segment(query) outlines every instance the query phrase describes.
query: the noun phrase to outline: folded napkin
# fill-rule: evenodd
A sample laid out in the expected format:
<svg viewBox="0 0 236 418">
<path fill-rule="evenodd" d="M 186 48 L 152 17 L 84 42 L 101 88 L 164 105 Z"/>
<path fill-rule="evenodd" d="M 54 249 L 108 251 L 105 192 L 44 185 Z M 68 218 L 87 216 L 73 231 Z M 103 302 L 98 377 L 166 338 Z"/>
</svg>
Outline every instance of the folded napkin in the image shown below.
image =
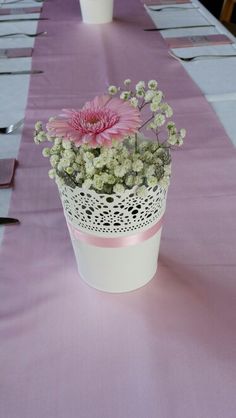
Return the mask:
<svg viewBox="0 0 236 418">
<path fill-rule="evenodd" d="M 14 178 L 15 171 L 17 163 L 17 160 L 15 159 L 0 159 L 0 188 L 5 188 L 12 187 Z"/>
<path fill-rule="evenodd" d="M 222 34 L 215 34 L 211 35 L 188 36 L 178 37 L 170 37 L 165 40 L 170 48 L 178 48 L 195 47 L 207 45 L 218 45 L 232 43 L 234 42 L 227 36 Z"/>
<path fill-rule="evenodd" d="M 142 0 L 142 2 L 148 6 L 151 5 L 155 6 L 164 5 L 169 5 L 182 4 L 189 3 L 192 1 L 188 0 Z"/>
<path fill-rule="evenodd" d="M 21 14 L 27 14 L 36 13 L 40 13 L 42 9 L 42 7 L 29 7 L 25 8 L 17 8 L 7 9 L 9 8 L 4 9 L 0 9 L 0 16 L 12 15 Z"/>
<path fill-rule="evenodd" d="M 15 58 L 26 57 L 30 57 L 32 56 L 33 48 L 11 48 L 7 49 L 0 49 L 0 58 Z"/>
</svg>

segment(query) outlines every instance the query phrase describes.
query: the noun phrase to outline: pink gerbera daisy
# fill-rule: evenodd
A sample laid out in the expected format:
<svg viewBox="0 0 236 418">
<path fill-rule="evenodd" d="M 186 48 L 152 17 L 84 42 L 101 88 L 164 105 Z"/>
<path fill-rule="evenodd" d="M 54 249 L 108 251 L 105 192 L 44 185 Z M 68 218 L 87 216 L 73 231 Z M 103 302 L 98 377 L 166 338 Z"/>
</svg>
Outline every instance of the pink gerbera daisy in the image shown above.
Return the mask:
<svg viewBox="0 0 236 418">
<path fill-rule="evenodd" d="M 63 113 L 47 124 L 47 129 L 50 134 L 69 139 L 78 146 L 87 143 L 92 147 L 103 146 L 108 146 L 112 144 L 112 140 L 123 140 L 125 136 L 136 132 L 141 124 L 140 113 L 138 109 L 133 107 L 130 103 L 117 98 L 112 98 L 104 95 L 95 97 L 93 101 L 86 103 L 83 108 L 79 110 L 69 109 L 63 109 Z"/>
</svg>

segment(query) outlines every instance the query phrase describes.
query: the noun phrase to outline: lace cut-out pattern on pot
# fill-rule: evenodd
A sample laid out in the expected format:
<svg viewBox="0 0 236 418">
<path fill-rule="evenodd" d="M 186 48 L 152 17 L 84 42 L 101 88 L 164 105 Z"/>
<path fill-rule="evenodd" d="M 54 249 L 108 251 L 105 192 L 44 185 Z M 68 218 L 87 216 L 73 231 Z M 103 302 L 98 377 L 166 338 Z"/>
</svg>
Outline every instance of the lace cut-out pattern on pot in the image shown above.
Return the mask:
<svg viewBox="0 0 236 418">
<path fill-rule="evenodd" d="M 159 219 L 164 212 L 166 199 L 167 190 L 159 186 L 152 188 L 148 188 L 148 195 L 144 198 L 137 196 L 134 189 L 125 191 L 123 195 L 115 195 L 99 194 L 92 190 L 87 191 L 78 187 L 73 189 L 67 186 L 60 186 L 59 190 L 66 217 L 73 226 L 85 231 L 97 233 L 125 233 L 139 230 L 152 224 Z"/>
</svg>

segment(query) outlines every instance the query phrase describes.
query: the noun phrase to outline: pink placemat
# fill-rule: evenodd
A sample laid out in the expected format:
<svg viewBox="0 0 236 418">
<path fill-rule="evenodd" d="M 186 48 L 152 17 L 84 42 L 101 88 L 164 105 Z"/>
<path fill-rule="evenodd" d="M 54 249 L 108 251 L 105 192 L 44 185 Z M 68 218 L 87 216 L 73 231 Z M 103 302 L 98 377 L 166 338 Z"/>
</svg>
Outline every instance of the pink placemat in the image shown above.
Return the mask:
<svg viewBox="0 0 236 418">
<path fill-rule="evenodd" d="M 115 0 L 114 22 L 106 25 L 84 25 L 80 19 L 78 2 L 74 0 L 45 1 L 43 16 L 51 19 L 39 23 L 38 31 L 48 31 L 48 36 L 36 40 L 32 68 L 42 68 L 44 73 L 31 79 L 23 136 L 19 156 L 20 165 L 15 178 L 15 189 L 12 196 L 10 215 L 21 219 L 20 225 L 6 229 L 0 257 L 0 392 L 0 418 L 206 418 L 235 418 L 236 337 L 235 333 L 236 313 L 236 273 L 235 260 L 236 232 L 235 227 L 236 197 L 235 193 L 236 161 L 235 151 L 221 124 L 199 89 L 189 77 L 180 63 L 169 57 L 166 43 L 157 32 L 143 32 L 148 19 L 139 0 Z M 65 107 L 79 108 L 88 100 L 99 94 L 110 84 L 119 85 L 127 76 L 135 81 L 156 78 L 174 110 L 177 125 L 186 127 L 188 134 L 185 147 L 174 154 L 172 180 L 168 196 L 157 275 L 149 285 L 130 294 L 110 295 L 89 288 L 78 276 L 72 248 L 56 186 L 48 177 L 49 163 L 41 155 L 41 149 L 33 144 L 33 128 L 35 120 L 45 120 Z"/>
</svg>

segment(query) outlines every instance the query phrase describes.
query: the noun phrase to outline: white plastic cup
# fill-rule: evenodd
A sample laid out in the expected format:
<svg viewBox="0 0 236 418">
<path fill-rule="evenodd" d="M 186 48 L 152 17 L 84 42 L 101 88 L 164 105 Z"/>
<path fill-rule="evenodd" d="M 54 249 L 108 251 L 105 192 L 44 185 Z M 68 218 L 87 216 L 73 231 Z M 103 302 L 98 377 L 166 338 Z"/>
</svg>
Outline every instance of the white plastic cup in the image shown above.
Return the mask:
<svg viewBox="0 0 236 418">
<path fill-rule="evenodd" d="M 83 22 L 89 24 L 102 24 L 111 22 L 113 17 L 113 0 L 80 0 L 80 4 Z"/>
</svg>

